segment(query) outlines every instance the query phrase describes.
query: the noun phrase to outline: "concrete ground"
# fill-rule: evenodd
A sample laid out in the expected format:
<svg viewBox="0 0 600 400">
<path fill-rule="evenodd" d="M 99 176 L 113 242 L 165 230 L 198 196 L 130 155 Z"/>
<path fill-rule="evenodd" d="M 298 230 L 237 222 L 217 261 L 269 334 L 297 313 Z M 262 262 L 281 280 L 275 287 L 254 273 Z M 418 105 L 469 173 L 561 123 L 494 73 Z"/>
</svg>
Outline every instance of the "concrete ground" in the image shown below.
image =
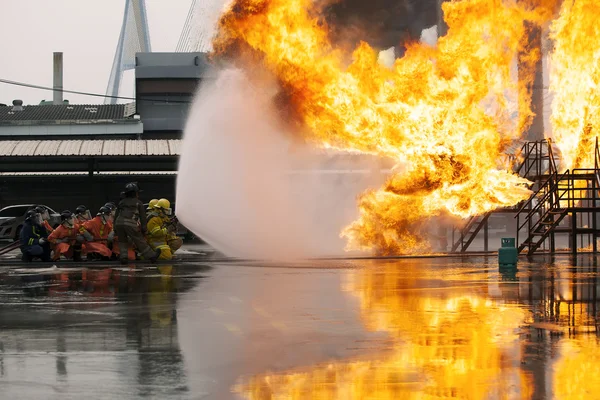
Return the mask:
<svg viewBox="0 0 600 400">
<path fill-rule="evenodd" d="M 118 266 L 97 263 L 45 265 L 28 268 L 5 259 L 0 266 L 0 390 L 5 399 L 124 399 L 145 398 L 168 399 L 365 399 L 399 399 L 428 395 L 432 398 L 548 399 L 599 393 L 595 367 L 600 351 L 596 336 L 599 285 L 596 257 L 582 256 L 575 261 L 564 257 L 522 260 L 519 268 L 498 270 L 496 257 L 479 257 L 383 260 L 319 260 L 290 263 L 245 262 L 220 259 L 205 246 L 186 246 L 183 258 L 170 264 Z"/>
</svg>

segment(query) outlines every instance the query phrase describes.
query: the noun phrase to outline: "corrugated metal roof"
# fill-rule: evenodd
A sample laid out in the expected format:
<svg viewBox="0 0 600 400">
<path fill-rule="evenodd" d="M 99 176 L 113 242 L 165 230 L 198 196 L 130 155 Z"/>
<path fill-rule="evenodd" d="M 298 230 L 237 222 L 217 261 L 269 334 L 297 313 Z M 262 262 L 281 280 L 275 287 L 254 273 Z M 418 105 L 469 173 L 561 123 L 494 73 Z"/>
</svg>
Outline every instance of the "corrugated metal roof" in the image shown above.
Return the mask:
<svg viewBox="0 0 600 400">
<path fill-rule="evenodd" d="M 102 154 L 102 150 L 104 142 L 100 140 L 96 141 L 90 141 L 84 140 L 86 141 L 82 141 L 82 143 L 79 154 L 77 155 L 97 156 Z"/>
<path fill-rule="evenodd" d="M 35 155 L 44 156 L 51 156 L 56 155 L 57 152 L 59 147 L 60 147 L 61 141 L 47 141 L 42 145 L 38 145 L 38 147 L 35 153 Z"/>
<path fill-rule="evenodd" d="M 173 155 L 177 155 L 181 154 L 180 151 L 180 146 L 181 140 L 168 140 L 170 154 Z"/>
<path fill-rule="evenodd" d="M 63 141 L 56 141 L 60 144 L 57 150 L 56 155 L 62 156 L 75 155 L 79 155 L 82 146 L 83 140 L 65 140 Z"/>
<path fill-rule="evenodd" d="M 35 149 L 39 146 L 40 142 L 39 140 L 32 140 L 30 141 L 22 141 L 18 142 L 11 154 L 13 156 L 31 156 L 35 154 Z"/>
<path fill-rule="evenodd" d="M 170 155 L 169 146 L 169 145 L 167 140 L 148 140 L 147 143 L 147 154 L 150 155 Z"/>
<path fill-rule="evenodd" d="M 80 121 L 84 120 L 88 121 L 99 120 L 121 120 L 129 118 L 135 113 L 135 104 L 120 104 L 80 105 L 62 104 L 60 105 L 31 105 L 23 106 L 23 111 L 13 111 L 13 106 L 0 107 L 0 122 L 7 121 Z"/>
<path fill-rule="evenodd" d="M 15 146 L 17 145 L 18 141 L 0 141 L 0 154 L 6 156 L 11 154 Z"/>
<path fill-rule="evenodd" d="M 175 156 L 180 155 L 181 140 L 24 140 L 22 141 L 0 141 L 0 156 L 119 156 Z"/>
<path fill-rule="evenodd" d="M 109 156 L 124 155 L 125 153 L 125 140 L 106 140 L 103 145 L 102 154 L 104 156 L 111 155 Z"/>
<path fill-rule="evenodd" d="M 129 140 L 125 141 L 125 155 L 146 155 L 147 153 L 146 148 L 147 148 L 145 140 Z"/>
</svg>

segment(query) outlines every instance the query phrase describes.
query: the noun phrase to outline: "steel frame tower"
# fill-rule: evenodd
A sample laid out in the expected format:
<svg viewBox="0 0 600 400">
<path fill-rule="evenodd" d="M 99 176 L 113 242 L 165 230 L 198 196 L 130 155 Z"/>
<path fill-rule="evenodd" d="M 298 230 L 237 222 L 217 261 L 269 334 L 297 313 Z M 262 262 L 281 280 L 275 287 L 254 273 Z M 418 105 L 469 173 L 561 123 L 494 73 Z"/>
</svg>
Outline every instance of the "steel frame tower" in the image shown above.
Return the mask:
<svg viewBox="0 0 600 400">
<path fill-rule="evenodd" d="M 118 42 L 106 93 L 107 97 L 105 99 L 105 104 L 116 104 L 122 76 L 124 71 L 135 68 L 135 54 L 138 52 L 151 52 L 149 31 L 147 21 L 145 0 L 126 0 L 124 14 L 123 22 Z"/>
</svg>

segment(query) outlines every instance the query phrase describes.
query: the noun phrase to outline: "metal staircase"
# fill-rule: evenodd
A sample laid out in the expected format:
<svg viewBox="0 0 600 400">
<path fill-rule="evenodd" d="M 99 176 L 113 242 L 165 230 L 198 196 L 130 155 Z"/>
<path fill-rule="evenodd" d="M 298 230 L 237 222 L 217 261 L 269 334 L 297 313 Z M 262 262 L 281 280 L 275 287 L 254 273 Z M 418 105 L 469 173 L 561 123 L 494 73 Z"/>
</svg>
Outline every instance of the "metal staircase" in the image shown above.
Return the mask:
<svg viewBox="0 0 600 400">
<path fill-rule="evenodd" d="M 549 240 L 549 252 L 556 252 L 556 234 L 569 234 L 569 246 L 572 253 L 576 254 L 579 247 L 585 247 L 584 241 L 587 237 L 588 246 L 595 252 L 597 251 L 597 239 L 600 235 L 598 227 L 597 214 L 600 210 L 600 150 L 596 139 L 594 168 L 587 169 L 579 168 L 557 173 L 550 143 L 548 143 L 550 158 L 550 168 L 547 175 L 539 174 L 538 187 L 530 198 L 520 206 L 516 216 L 517 222 L 517 243 L 519 252 L 525 251 L 528 255 L 532 255 Z M 519 242 L 520 231 L 526 229 L 526 238 L 523 242 Z"/>
<path fill-rule="evenodd" d="M 492 212 L 489 212 L 482 215 L 473 216 L 468 219 L 466 224 L 459 230 L 458 239 L 453 241 L 451 252 L 466 252 L 468 248 L 481 230 L 481 229 L 485 227 L 490 216 Z"/>
<path fill-rule="evenodd" d="M 568 170 L 559 176 L 557 172 L 553 172 L 539 188 L 521 207 L 518 211 L 516 216 L 517 220 L 517 237 L 518 251 L 520 252 L 526 249 L 528 254 L 533 254 L 543 243 L 549 237 L 551 237 L 551 251 L 555 251 L 555 243 L 554 234 L 556 229 L 567 214 L 568 209 L 561 207 L 562 196 L 569 192 L 564 186 L 565 179 L 569 174 Z M 524 242 L 520 243 L 519 238 L 519 232 L 527 226 L 528 236 Z M 524 221 L 520 222 L 522 214 L 525 214 Z"/>
<path fill-rule="evenodd" d="M 515 156 L 510 157 L 513 159 L 520 159 L 521 161 L 515 164 L 513 171 L 521 176 L 526 178 L 535 183 L 548 174 L 556 172 L 556 166 L 552 144 L 549 140 L 541 140 L 543 141 L 525 142 Z M 499 209 L 487 213 L 482 215 L 473 216 L 466 220 L 465 224 L 460 227 L 454 227 L 452 233 L 452 252 L 466 252 L 477 236 L 483 229 L 484 233 L 484 251 L 488 251 L 488 236 L 487 227 L 490 216 L 495 213 L 514 213 L 518 211 L 520 205 L 516 205 L 518 206 Z"/>
</svg>

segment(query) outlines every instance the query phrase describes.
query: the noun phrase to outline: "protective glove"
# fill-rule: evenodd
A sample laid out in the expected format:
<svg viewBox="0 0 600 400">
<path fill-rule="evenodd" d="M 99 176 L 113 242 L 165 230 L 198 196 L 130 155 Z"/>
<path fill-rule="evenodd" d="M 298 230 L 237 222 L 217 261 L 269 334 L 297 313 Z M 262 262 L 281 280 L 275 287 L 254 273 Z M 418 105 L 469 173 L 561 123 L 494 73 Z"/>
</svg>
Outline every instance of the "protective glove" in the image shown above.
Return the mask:
<svg viewBox="0 0 600 400">
<path fill-rule="evenodd" d="M 86 230 L 83 234 L 83 236 L 85 239 L 85 240 L 89 241 L 93 241 L 94 239 L 94 237 L 87 231 Z"/>
<path fill-rule="evenodd" d="M 107 239 L 108 242 L 111 243 L 114 241 L 115 232 L 113 231 L 111 231 L 108 236 Z"/>
<path fill-rule="evenodd" d="M 85 239 L 83 235 L 77 235 L 76 238 L 77 242 L 82 243 L 86 240 Z"/>
<path fill-rule="evenodd" d="M 71 240 L 69 238 L 65 237 L 66 238 L 58 239 L 57 238 L 56 243 L 67 243 Z"/>
<path fill-rule="evenodd" d="M 48 241 L 44 238 L 40 238 L 38 241 L 39 245 L 43 245 Z"/>
</svg>

